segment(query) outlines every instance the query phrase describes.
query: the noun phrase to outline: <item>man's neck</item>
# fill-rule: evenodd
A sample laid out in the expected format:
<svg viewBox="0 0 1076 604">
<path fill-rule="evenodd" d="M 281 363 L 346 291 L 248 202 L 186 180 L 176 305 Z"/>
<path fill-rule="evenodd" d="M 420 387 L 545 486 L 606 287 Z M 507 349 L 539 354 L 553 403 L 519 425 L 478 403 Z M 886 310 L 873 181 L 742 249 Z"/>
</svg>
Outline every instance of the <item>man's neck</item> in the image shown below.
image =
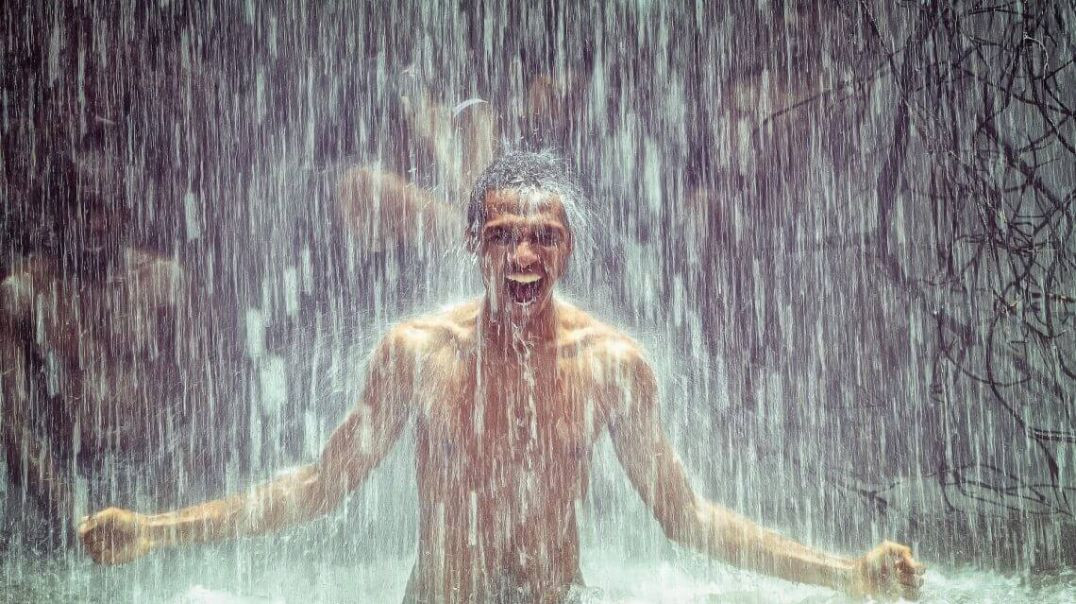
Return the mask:
<svg viewBox="0 0 1076 604">
<path fill-rule="evenodd" d="M 510 350 L 520 345 L 532 348 L 555 342 L 557 330 L 557 310 L 555 300 L 551 297 L 543 308 L 526 319 L 515 322 L 506 314 L 493 311 L 488 296 L 483 301 L 480 321 L 483 345 L 490 348 Z"/>
</svg>

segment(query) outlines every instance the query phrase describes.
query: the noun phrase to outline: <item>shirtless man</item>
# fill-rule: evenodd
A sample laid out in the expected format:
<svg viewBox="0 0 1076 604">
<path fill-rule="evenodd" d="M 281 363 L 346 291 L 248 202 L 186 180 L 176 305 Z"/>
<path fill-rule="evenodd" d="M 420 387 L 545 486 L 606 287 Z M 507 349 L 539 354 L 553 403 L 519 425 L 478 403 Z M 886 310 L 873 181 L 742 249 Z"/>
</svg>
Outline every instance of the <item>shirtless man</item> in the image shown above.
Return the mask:
<svg viewBox="0 0 1076 604">
<path fill-rule="evenodd" d="M 917 597 L 923 570 L 906 547 L 887 541 L 857 560 L 811 550 L 696 495 L 659 422 L 656 377 L 636 342 L 552 294 L 566 267 L 583 201 L 555 158 L 545 154 L 511 153 L 498 159 L 479 177 L 468 206 L 467 246 L 476 255 L 485 285 L 483 298 L 397 325 L 380 342 L 369 361 L 364 392 L 353 411 L 331 437 L 319 461 L 248 492 L 169 513 L 146 515 L 112 507 L 85 519 L 79 530 L 88 552 L 100 564 L 129 562 L 157 548 L 264 533 L 328 514 L 370 475 L 411 419 L 416 421 L 420 525 L 417 561 L 407 589 L 406 602 L 562 602 L 572 585 L 581 584 L 576 505 L 586 494 L 592 447 L 607 430 L 626 474 L 671 540 L 725 562 L 792 580 L 828 586 L 854 594 Z"/>
</svg>

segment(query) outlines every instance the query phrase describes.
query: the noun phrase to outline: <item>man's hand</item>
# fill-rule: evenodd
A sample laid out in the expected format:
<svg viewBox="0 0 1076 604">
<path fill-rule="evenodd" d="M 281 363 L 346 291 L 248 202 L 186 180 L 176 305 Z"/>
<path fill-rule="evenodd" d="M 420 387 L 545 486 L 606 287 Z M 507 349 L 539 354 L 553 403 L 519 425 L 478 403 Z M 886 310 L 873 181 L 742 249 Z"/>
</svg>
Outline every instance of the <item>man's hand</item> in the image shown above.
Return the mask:
<svg viewBox="0 0 1076 604">
<path fill-rule="evenodd" d="M 84 518 L 79 526 L 79 535 L 89 555 L 99 564 L 120 564 L 132 561 L 148 553 L 154 546 L 149 538 L 148 523 L 146 517 L 128 510 L 113 507 Z"/>
<path fill-rule="evenodd" d="M 857 560 L 853 569 L 853 574 L 848 591 L 853 595 L 859 597 L 869 596 L 890 600 L 901 598 L 917 601 L 923 581 L 923 576 L 926 567 L 914 560 L 910 548 L 894 542 L 886 541 Z"/>
</svg>

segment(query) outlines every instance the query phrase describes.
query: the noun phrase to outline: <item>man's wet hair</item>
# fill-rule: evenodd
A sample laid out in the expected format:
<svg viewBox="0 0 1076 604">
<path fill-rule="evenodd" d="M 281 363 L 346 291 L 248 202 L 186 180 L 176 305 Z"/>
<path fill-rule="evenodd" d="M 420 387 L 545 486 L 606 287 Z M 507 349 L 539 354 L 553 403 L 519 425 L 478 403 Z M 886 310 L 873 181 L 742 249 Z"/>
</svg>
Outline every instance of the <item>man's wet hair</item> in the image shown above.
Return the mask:
<svg viewBox="0 0 1076 604">
<path fill-rule="evenodd" d="M 467 238 L 470 243 L 475 243 L 486 220 L 486 197 L 488 193 L 500 190 L 525 191 L 541 191 L 557 195 L 563 204 L 569 229 L 573 231 L 574 239 L 586 221 L 586 201 L 584 192 L 571 169 L 562 157 L 549 150 L 537 151 L 510 151 L 498 157 L 483 170 L 472 189 L 467 209 Z"/>
</svg>

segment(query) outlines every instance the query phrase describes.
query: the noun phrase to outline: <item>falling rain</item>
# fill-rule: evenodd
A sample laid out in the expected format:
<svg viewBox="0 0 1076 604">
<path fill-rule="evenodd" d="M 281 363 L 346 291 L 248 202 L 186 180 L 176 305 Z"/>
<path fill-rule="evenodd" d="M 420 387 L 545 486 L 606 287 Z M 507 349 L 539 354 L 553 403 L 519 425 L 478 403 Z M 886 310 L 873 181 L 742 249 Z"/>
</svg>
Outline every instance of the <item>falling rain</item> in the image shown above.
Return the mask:
<svg viewBox="0 0 1076 604">
<path fill-rule="evenodd" d="M 2 106 L 0 117 L 0 602 L 590 602 L 594 603 L 833 602 L 917 597 L 924 602 L 1072 602 L 1076 594 L 1076 10 L 1067 1 L 747 2 L 401 0 L 397 2 L 31 2 L 0 6 Z"/>
</svg>

